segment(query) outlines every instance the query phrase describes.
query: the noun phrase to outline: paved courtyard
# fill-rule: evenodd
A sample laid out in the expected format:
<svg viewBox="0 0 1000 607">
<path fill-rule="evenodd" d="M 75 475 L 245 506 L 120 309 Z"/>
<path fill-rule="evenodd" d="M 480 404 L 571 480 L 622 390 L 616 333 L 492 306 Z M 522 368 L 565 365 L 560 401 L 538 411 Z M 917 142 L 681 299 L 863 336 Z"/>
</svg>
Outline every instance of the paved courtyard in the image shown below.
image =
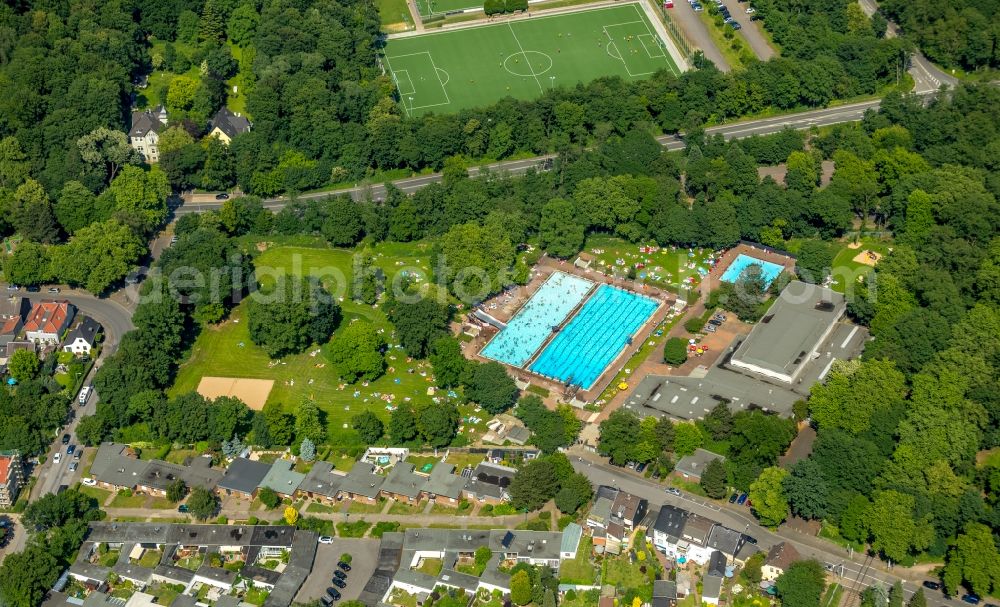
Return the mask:
<svg viewBox="0 0 1000 607">
<path fill-rule="evenodd" d="M 352 554 L 351 571 L 347 575 L 345 588 L 339 590 L 342 596 L 341 602 L 358 598 L 375 569 L 377 563 L 379 550 L 379 541 L 375 539 L 347 539 L 335 538 L 332 544 L 319 544 L 312 571 L 294 599 L 296 603 L 311 603 L 324 595 L 327 588 L 332 586 L 331 579 L 341 554 L 348 553 Z"/>
</svg>

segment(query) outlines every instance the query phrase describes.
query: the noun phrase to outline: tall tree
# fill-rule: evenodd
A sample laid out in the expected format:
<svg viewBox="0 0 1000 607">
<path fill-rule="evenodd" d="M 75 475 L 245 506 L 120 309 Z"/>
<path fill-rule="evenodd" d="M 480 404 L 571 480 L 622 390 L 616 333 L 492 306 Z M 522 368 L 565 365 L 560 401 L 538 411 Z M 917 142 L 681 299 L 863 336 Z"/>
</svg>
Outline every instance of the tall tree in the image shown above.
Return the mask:
<svg viewBox="0 0 1000 607">
<path fill-rule="evenodd" d="M 27 239 L 37 242 L 46 243 L 51 243 L 56 241 L 58 237 L 58 227 L 50 201 L 41 183 L 29 178 L 21 185 L 15 191 L 8 209 L 10 220 L 16 230 Z"/>
<path fill-rule="evenodd" d="M 762 524 L 771 527 L 775 527 L 785 520 L 788 514 L 789 507 L 783 484 L 784 479 L 788 476 L 787 470 L 777 467 L 770 467 L 763 470 L 758 478 L 750 486 L 749 496 L 753 504 L 753 510 Z"/>
</svg>

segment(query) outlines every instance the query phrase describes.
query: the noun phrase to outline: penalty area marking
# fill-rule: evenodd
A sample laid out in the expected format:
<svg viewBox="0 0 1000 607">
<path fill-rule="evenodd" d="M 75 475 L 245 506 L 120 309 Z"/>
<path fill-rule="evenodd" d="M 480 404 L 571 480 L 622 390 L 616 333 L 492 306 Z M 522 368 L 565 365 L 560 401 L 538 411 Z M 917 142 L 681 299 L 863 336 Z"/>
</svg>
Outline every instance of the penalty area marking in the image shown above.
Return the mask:
<svg viewBox="0 0 1000 607">
<path fill-rule="evenodd" d="M 419 52 L 392 56 L 397 60 L 405 57 L 426 56 L 429 61 L 434 74 L 434 79 L 437 81 L 446 100 L 445 102 L 420 105 L 414 105 L 412 99 L 417 96 L 415 84 L 409 74 L 408 70 L 404 69 L 398 70 L 398 72 L 406 72 L 410 83 L 412 92 L 406 93 L 399 90 L 399 84 L 395 75 L 397 71 L 392 68 L 391 59 L 387 54 L 385 57 L 386 61 L 397 85 L 397 90 L 400 95 L 400 101 L 403 106 L 407 116 L 411 116 L 413 111 L 428 108 L 450 105 L 451 101 L 444 84 L 450 81 L 450 76 L 447 71 L 439 68 L 435 65 L 432 54 L 428 51 L 422 51 Z M 445 76 L 445 80 L 440 79 L 442 74 Z M 411 100 L 409 104 L 405 103 L 407 99 Z"/>
</svg>

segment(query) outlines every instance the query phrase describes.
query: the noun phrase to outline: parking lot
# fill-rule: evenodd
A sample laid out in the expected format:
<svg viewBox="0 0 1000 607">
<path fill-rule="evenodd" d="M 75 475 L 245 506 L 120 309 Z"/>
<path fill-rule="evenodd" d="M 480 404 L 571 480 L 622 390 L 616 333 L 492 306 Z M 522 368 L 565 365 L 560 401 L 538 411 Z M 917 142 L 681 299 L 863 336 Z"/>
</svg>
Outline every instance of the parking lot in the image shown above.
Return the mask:
<svg viewBox="0 0 1000 607">
<path fill-rule="evenodd" d="M 324 595 L 327 588 L 332 586 L 331 579 L 340 556 L 345 553 L 352 554 L 351 569 L 346 578 L 346 587 L 338 590 L 343 595 L 340 602 L 357 599 L 374 571 L 377 563 L 379 548 L 379 539 L 345 539 L 335 538 L 332 544 L 319 544 L 312 571 L 295 598 L 296 603 L 311 603 Z"/>
</svg>

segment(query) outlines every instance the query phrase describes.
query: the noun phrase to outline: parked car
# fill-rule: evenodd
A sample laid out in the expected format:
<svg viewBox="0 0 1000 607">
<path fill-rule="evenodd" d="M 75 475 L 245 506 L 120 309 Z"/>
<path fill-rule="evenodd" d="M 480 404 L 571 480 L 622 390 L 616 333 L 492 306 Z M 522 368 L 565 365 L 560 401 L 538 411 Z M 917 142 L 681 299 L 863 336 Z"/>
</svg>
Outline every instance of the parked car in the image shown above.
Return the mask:
<svg viewBox="0 0 1000 607">
<path fill-rule="evenodd" d="M 717 327 L 722 326 L 723 322 L 716 319 L 710 319 L 707 324 Z"/>
<path fill-rule="evenodd" d="M 757 544 L 757 539 L 751 536 L 747 535 L 743 535 L 743 539 L 748 543 L 755 545 Z"/>
<path fill-rule="evenodd" d="M 216 201 L 217 200 L 228 200 L 231 196 L 227 193 L 220 193 L 215 196 Z"/>
<path fill-rule="evenodd" d="M 339 588 L 344 588 L 346 587 L 346 583 L 342 580 L 337 578 L 333 578 L 330 582 Z"/>
<path fill-rule="evenodd" d="M 326 591 L 327 596 L 329 596 L 332 601 L 336 601 L 340 600 L 341 596 L 338 590 L 332 587 L 328 587 Z"/>
<path fill-rule="evenodd" d="M 83 451 L 82 447 L 74 453 L 74 460 L 78 462 L 81 458 Z"/>
<path fill-rule="evenodd" d="M 329 597 L 325 595 L 324 596 L 320 598 L 320 602 L 323 607 L 330 607 L 333 601 L 330 597 Z"/>
<path fill-rule="evenodd" d="M 51 287 L 47 289 L 49 293 L 54 293 L 56 294 L 60 292 L 60 289 L 57 287 Z"/>
<path fill-rule="evenodd" d="M 733 493 L 729 498 L 729 503 L 732 504 L 736 502 L 739 497 L 739 493 Z"/>
<path fill-rule="evenodd" d="M 716 332 L 716 327 L 713 325 L 706 325 L 703 329 L 705 332 L 712 333 Z"/>
<path fill-rule="evenodd" d="M 35 285 L 31 285 L 25 288 L 27 292 L 35 293 L 40 292 L 41 288 Z"/>
<path fill-rule="evenodd" d="M 699 4 L 692 4 L 692 7 L 695 12 L 701 12 L 703 9 L 703 7 Z"/>
<path fill-rule="evenodd" d="M 627 462 L 626 467 L 631 470 L 636 468 L 636 462 L 629 461 L 631 462 Z"/>
<path fill-rule="evenodd" d="M 68 445 L 71 439 L 71 438 L 70 434 L 64 434 L 61 440 L 62 444 L 64 445 Z"/>
<path fill-rule="evenodd" d="M 681 491 L 673 487 L 669 487 L 665 489 L 666 493 L 671 494 L 677 496 L 682 496 Z"/>
<path fill-rule="evenodd" d="M 79 394 L 78 401 L 81 406 L 86 404 L 88 398 L 91 390 L 91 386 L 86 386 L 81 389 Z"/>
<path fill-rule="evenodd" d="M 56 452 L 52 461 L 56 464 L 60 463 L 61 459 L 61 452 Z"/>
<path fill-rule="evenodd" d="M 742 28 L 741 24 L 735 21 L 733 21 L 728 24 L 735 30 L 741 30 Z"/>
<path fill-rule="evenodd" d="M 737 504 L 739 505 L 743 505 L 747 502 L 748 494 L 746 493 L 742 493 L 737 500 Z"/>
<path fill-rule="evenodd" d="M 636 468 L 636 472 L 642 473 L 648 465 L 645 463 L 640 463 Z"/>
<path fill-rule="evenodd" d="M 85 478 L 80 482 L 85 486 L 96 486 L 97 482 L 95 479 L 89 478 Z"/>
<path fill-rule="evenodd" d="M 931 581 L 925 581 L 921 584 L 926 588 L 933 590 L 938 590 L 941 588 L 941 584 L 937 582 Z"/>
<path fill-rule="evenodd" d="M 320 536 L 318 539 L 318 543 L 323 544 L 332 544 L 334 539 L 330 536 Z"/>
<path fill-rule="evenodd" d="M 170 240 L 170 244 L 174 244 L 178 241 L 179 237 L 177 235 L 173 235 Z"/>
<path fill-rule="evenodd" d="M 72 455 L 75 451 L 77 446 L 73 445 L 69 445 L 67 449 L 67 455 Z"/>
<path fill-rule="evenodd" d="M 336 578 L 343 580 L 347 579 L 347 574 L 344 572 L 340 570 L 335 570 L 333 574 Z"/>
<path fill-rule="evenodd" d="M 752 7 L 747 7 L 749 8 L 745 9 L 745 14 L 750 15 L 754 14 L 756 12 L 754 8 Z"/>
<path fill-rule="evenodd" d="M 342 562 L 338 562 L 338 567 L 342 570 L 346 572 L 350 572 L 352 568 L 351 567 L 348 563 L 341 561 Z"/>
<path fill-rule="evenodd" d="M 972 593 L 966 593 L 961 598 L 962 601 L 972 605 L 978 605 L 981 600 L 979 596 Z"/>
<path fill-rule="evenodd" d="M 77 470 L 78 466 L 79 465 L 77 461 L 72 461 L 69 466 L 69 470 L 70 472 L 74 472 Z"/>
<path fill-rule="evenodd" d="M 181 513 L 187 513 L 189 512 L 189 508 L 186 504 L 182 504 L 178 506 L 178 512 Z"/>
<path fill-rule="evenodd" d="M 7 287 L 8 292 L 9 291 L 17 291 L 21 288 L 17 285 L 13 284 L 9 284 Z"/>
</svg>

